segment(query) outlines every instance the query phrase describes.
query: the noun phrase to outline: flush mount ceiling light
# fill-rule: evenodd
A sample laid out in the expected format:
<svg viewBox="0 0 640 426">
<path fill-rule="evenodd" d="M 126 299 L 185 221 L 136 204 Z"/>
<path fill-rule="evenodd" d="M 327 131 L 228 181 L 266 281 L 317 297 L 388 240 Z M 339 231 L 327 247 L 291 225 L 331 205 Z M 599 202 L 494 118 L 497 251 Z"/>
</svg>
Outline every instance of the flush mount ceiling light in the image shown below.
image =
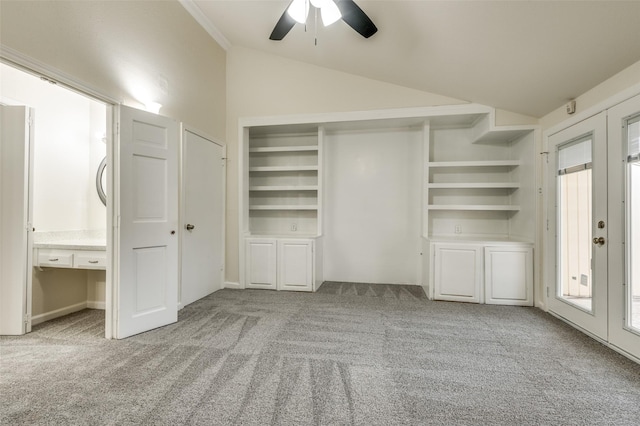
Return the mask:
<svg viewBox="0 0 640 426">
<path fill-rule="evenodd" d="M 296 23 L 306 23 L 311 5 L 320 11 L 324 26 L 328 26 L 341 19 L 364 37 L 368 38 L 377 32 L 377 28 L 366 14 L 351 0 L 292 0 L 292 1 L 280 18 L 273 30 L 269 38 L 278 41 L 283 39 Z"/>
</svg>

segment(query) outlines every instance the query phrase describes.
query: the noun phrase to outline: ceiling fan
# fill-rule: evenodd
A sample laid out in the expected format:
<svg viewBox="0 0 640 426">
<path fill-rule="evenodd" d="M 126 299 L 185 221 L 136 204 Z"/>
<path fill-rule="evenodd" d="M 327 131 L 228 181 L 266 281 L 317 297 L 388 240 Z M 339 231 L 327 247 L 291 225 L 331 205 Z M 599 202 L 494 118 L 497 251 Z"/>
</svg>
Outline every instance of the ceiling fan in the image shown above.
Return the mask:
<svg viewBox="0 0 640 426">
<path fill-rule="evenodd" d="M 276 24 L 269 38 L 278 41 L 283 39 L 294 26 L 297 23 L 305 23 L 310 9 L 309 3 L 320 10 L 324 26 L 327 26 L 340 19 L 344 21 L 363 37 L 368 38 L 377 32 L 377 28 L 371 20 L 353 0 L 292 0 Z"/>
</svg>

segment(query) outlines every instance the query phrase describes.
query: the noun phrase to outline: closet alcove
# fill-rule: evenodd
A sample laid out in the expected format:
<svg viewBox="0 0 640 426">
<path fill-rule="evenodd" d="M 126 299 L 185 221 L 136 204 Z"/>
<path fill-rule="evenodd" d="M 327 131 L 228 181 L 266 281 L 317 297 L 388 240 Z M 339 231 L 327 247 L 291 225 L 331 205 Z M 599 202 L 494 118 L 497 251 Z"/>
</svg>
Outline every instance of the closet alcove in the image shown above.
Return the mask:
<svg viewBox="0 0 640 426">
<path fill-rule="evenodd" d="M 536 224 L 536 146 L 538 135 L 537 126 L 495 126 L 495 109 L 479 105 L 452 106 L 318 115 L 242 119 L 240 123 L 240 239 L 241 287 L 279 290 L 314 291 L 325 281 L 423 285 L 429 298 L 480 303 L 532 305 L 534 285 L 533 262 Z"/>
</svg>

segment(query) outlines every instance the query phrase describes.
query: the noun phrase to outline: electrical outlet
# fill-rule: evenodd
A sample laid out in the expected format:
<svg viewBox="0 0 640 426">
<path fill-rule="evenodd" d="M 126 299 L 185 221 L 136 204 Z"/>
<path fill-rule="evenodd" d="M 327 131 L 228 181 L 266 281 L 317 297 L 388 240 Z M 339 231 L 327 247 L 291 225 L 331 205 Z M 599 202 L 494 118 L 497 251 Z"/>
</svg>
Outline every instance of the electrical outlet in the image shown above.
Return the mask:
<svg viewBox="0 0 640 426">
<path fill-rule="evenodd" d="M 297 224 L 293 223 L 295 224 L 291 224 L 291 231 L 297 231 Z"/>
<path fill-rule="evenodd" d="M 462 233 L 462 229 L 460 225 L 455 225 L 455 226 L 454 230 L 455 234 L 460 234 Z"/>
</svg>

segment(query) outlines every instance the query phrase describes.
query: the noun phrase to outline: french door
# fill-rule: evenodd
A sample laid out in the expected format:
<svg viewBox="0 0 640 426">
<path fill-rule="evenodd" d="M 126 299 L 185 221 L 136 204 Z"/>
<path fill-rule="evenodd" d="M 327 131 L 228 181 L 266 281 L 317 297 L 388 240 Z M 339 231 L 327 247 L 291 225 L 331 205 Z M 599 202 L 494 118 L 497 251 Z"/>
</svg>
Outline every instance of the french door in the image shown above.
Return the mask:
<svg viewBox="0 0 640 426">
<path fill-rule="evenodd" d="M 550 311 L 636 358 L 640 358 L 640 95 L 551 136 L 549 142 L 548 188 L 550 197 L 549 208 L 549 234 L 552 242 L 549 246 L 550 273 L 548 280 L 551 284 L 547 300 Z"/>
<path fill-rule="evenodd" d="M 609 204 L 611 223 L 609 234 L 609 343 L 640 359 L 640 95 L 609 109 L 608 114 L 609 137 Z"/>
<path fill-rule="evenodd" d="M 608 296 L 607 288 L 608 272 L 608 235 L 609 228 L 607 202 L 607 123 L 606 112 L 601 113 L 549 137 L 549 192 L 550 196 L 549 231 L 554 243 L 549 246 L 551 272 L 548 282 L 553 283 L 547 301 L 551 311 L 601 339 L 607 340 Z"/>
</svg>

